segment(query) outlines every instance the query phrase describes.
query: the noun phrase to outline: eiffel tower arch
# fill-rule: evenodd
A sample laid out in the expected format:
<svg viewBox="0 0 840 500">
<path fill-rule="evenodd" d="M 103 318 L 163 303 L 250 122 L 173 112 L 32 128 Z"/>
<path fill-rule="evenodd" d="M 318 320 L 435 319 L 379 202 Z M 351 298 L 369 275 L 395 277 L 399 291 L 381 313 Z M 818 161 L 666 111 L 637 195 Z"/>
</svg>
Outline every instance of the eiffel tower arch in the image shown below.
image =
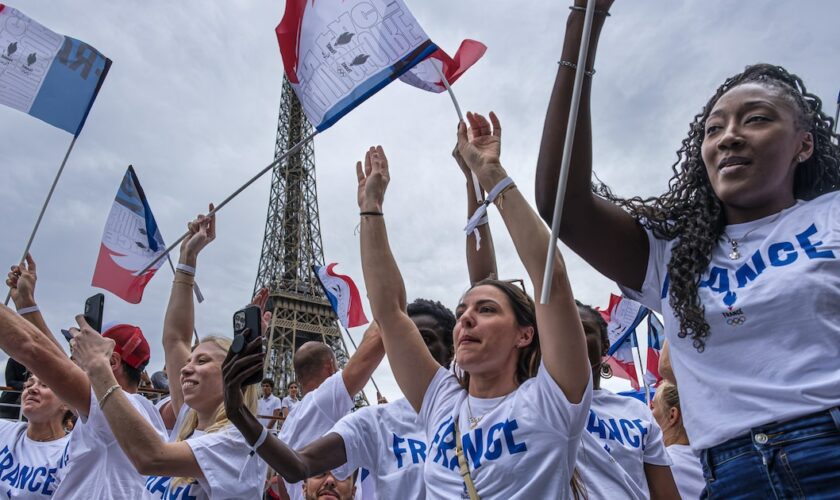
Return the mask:
<svg viewBox="0 0 840 500">
<path fill-rule="evenodd" d="M 278 390 L 284 390 L 295 378 L 292 358 L 297 349 L 307 341 L 320 341 L 329 345 L 335 354 L 340 367 L 344 367 L 348 359 L 348 352 L 341 333 L 341 327 L 312 269 L 312 265 L 323 265 L 323 250 L 320 226 L 315 174 L 314 145 L 310 140 L 305 146 L 273 170 L 271 189 L 260 261 L 254 291 L 266 286 L 270 292 L 268 307 L 273 313 L 268 331 L 264 332 L 267 342 L 264 370 L 265 377 L 273 379 Z M 275 158 L 279 157 L 304 138 L 312 133 L 312 129 L 288 80 L 284 78 L 275 148 Z M 356 403 L 367 404 L 363 392 Z"/>
</svg>

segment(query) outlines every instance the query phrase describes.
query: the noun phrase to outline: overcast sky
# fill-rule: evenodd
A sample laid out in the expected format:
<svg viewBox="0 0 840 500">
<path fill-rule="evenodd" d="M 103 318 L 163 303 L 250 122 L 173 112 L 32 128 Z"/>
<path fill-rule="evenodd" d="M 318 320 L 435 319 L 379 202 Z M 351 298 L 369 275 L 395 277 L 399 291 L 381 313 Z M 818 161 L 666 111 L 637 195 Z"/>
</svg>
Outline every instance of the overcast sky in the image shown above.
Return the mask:
<svg viewBox="0 0 840 500">
<path fill-rule="evenodd" d="M 49 28 L 90 43 L 114 62 L 67 166 L 32 250 L 39 267 L 37 298 L 53 331 L 72 325 L 87 296 L 99 291 L 89 286 L 105 220 L 126 167 L 133 163 L 167 243 L 181 235 L 186 222 L 272 161 L 283 70 L 274 30 L 283 13 L 283 1 L 248 0 L 159 2 L 70 0 L 18 1 L 10 4 Z M 803 77 L 810 91 L 821 97 L 828 112 L 833 115 L 840 78 L 838 62 L 840 5 L 837 1 L 723 0 L 618 0 L 602 33 L 593 86 L 594 156 L 596 173 L 622 195 L 654 195 L 665 191 L 675 154 L 692 118 L 724 79 L 756 61 L 780 64 Z M 450 158 L 457 120 L 450 99 L 396 82 L 380 92 L 316 139 L 315 153 L 325 259 L 356 280 L 364 293 L 359 256 L 354 165 L 369 145 L 383 144 L 390 159 L 392 179 L 385 206 L 393 250 L 405 278 L 408 296 L 435 299 L 453 307 L 467 286 L 462 227 L 466 217 L 462 175 Z M 452 54 L 464 38 L 474 38 L 488 45 L 486 56 L 453 87 L 464 110 L 497 111 L 505 130 L 502 161 L 527 198 L 533 200 L 534 171 L 545 110 L 559 59 L 569 1 L 405 0 L 433 41 Z M 0 106 L 0 192 L 2 220 L 0 263 L 10 265 L 18 259 L 71 135 L 17 111 Z M 207 300 L 197 308 L 197 331 L 230 335 L 231 314 L 249 300 L 259 262 L 270 180 L 268 174 L 218 214 L 218 240 L 201 255 L 197 277 Z M 164 267 L 147 288 L 143 303 L 131 306 L 106 291 L 105 320 L 140 324 L 153 347 L 152 371 L 162 367 L 161 326 L 172 276 Z M 577 298 L 602 307 L 616 287 L 567 250 L 564 254 Z M 495 209 L 490 210 L 502 278 L 526 276 Z M 386 362 L 374 375 L 389 399 L 400 395 Z M 627 383 L 608 381 L 606 387 L 628 389 Z M 363 329 L 351 331 L 358 341 Z"/>
</svg>

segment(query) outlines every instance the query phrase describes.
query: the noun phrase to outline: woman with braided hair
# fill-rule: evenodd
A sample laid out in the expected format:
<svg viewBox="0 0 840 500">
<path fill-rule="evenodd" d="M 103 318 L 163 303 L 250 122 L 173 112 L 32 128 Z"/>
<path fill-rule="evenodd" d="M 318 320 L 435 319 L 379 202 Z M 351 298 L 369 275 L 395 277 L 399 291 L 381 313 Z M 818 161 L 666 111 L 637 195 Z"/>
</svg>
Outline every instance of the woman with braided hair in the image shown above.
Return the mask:
<svg viewBox="0 0 840 500">
<path fill-rule="evenodd" d="M 561 227 L 561 239 L 603 274 L 619 283 L 625 294 L 664 314 L 674 373 L 680 388 L 685 427 L 693 448 L 701 453 L 708 497 L 812 497 L 832 492 L 840 476 L 840 364 L 836 363 L 840 347 L 840 195 L 840 155 L 832 119 L 823 112 L 820 99 L 808 93 L 801 79 L 778 66 L 757 64 L 726 80 L 694 119 L 678 153 L 668 191 L 658 198 L 619 198 L 603 185 L 592 191 L 592 145 L 590 111 L 591 72 L 598 38 L 613 0 L 596 0 L 596 8 Z M 562 58 L 546 119 L 537 172 L 537 202 L 544 218 L 550 222 L 567 120 L 574 73 L 566 62 L 578 54 L 583 26 L 583 0 L 576 0 L 568 20 Z"/>
</svg>

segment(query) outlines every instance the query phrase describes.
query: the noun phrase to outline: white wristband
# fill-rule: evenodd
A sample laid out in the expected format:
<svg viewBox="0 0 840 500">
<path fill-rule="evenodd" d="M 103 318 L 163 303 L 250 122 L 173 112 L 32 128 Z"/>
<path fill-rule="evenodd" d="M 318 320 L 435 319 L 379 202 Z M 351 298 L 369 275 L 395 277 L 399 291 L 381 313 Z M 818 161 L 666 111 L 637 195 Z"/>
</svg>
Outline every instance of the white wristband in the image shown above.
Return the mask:
<svg viewBox="0 0 840 500">
<path fill-rule="evenodd" d="M 252 452 L 251 453 L 252 455 L 257 452 L 257 450 L 265 441 L 267 439 L 268 431 L 265 427 L 263 427 L 260 435 L 254 444 L 251 448 Z"/>
<path fill-rule="evenodd" d="M 40 311 L 39 306 L 35 305 L 34 306 L 26 307 L 18 309 L 17 308 L 17 313 L 20 315 L 28 314 L 38 312 Z"/>
<path fill-rule="evenodd" d="M 196 272 L 196 268 L 182 263 L 178 263 L 176 266 L 176 270 L 181 271 L 192 276 L 195 276 Z"/>
</svg>

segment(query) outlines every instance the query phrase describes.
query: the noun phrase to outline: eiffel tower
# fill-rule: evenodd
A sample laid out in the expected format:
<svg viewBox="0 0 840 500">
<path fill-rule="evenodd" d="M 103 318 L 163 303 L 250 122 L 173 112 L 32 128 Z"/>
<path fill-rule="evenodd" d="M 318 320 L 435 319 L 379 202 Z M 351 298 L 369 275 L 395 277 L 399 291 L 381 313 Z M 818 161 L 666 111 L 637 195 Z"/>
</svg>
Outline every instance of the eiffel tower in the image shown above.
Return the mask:
<svg viewBox="0 0 840 500">
<path fill-rule="evenodd" d="M 348 356 L 337 318 L 312 269 L 312 265 L 323 265 L 323 250 L 320 226 L 315 174 L 314 147 L 311 140 L 284 163 L 274 167 L 261 256 L 254 291 L 266 286 L 271 292 L 267 307 L 273 314 L 268 331 L 263 333 L 267 340 L 264 376 L 274 380 L 277 390 L 285 392 L 287 385 L 294 380 L 293 353 L 306 341 L 322 341 L 331 347 L 341 367 L 345 366 Z M 279 157 L 313 131 L 288 80 L 284 78 L 275 148 L 275 158 Z M 362 392 L 356 404 L 368 404 Z"/>
</svg>

